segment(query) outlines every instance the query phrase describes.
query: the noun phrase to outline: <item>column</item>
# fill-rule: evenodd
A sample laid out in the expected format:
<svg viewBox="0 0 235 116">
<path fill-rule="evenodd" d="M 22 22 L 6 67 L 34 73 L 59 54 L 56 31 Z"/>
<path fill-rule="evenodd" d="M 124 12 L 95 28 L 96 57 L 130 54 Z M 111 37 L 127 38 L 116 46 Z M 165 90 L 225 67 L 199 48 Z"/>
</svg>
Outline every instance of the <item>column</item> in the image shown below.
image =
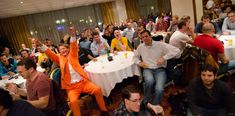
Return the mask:
<svg viewBox="0 0 235 116">
<path fill-rule="evenodd" d="M 172 14 L 175 15 L 179 15 L 177 16 L 181 17 L 185 15 L 187 15 L 191 17 L 191 26 L 194 27 L 197 22 L 200 22 L 201 17 L 203 14 L 203 9 L 202 0 L 171 0 Z"/>
<path fill-rule="evenodd" d="M 114 12 L 116 19 L 117 20 L 115 20 L 117 24 L 120 24 L 121 22 L 126 20 L 127 19 L 127 15 L 126 10 L 125 0 L 115 0 L 114 5 L 113 3 L 114 7 Z"/>
</svg>

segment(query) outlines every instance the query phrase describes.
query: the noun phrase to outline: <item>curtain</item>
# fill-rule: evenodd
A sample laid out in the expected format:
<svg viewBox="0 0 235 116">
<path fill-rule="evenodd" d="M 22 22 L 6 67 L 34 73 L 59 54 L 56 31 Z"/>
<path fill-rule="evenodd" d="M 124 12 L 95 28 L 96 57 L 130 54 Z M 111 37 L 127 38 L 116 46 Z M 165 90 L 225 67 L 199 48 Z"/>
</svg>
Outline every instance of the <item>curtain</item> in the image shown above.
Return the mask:
<svg viewBox="0 0 235 116">
<path fill-rule="evenodd" d="M 27 22 L 27 26 L 28 26 L 30 31 L 31 37 L 36 37 L 40 40 L 47 38 L 53 41 L 55 45 L 56 44 L 59 44 L 60 41 L 67 32 L 68 34 L 68 27 L 72 25 L 76 27 L 78 30 L 83 31 L 83 29 L 88 28 L 92 28 L 96 26 L 97 26 L 98 22 L 102 22 L 100 10 L 99 5 L 89 5 L 87 6 L 83 6 L 72 8 L 65 9 L 40 13 L 25 16 Z M 61 21 L 64 19 L 64 22 Z M 58 21 L 60 22 L 58 24 L 57 20 Z"/>
<path fill-rule="evenodd" d="M 125 0 L 126 9 L 127 15 L 128 18 L 132 18 L 136 20 L 138 20 L 140 17 L 138 3 L 139 5 L 138 0 Z"/>
<path fill-rule="evenodd" d="M 31 46 L 31 42 L 29 38 L 29 35 L 27 27 L 26 22 L 23 16 L 18 16 L 20 17 L 16 17 L 3 19 L 0 20 L 0 33 L 6 36 L 6 37 L 9 41 L 10 45 L 6 47 L 10 47 L 12 49 L 11 52 L 13 52 L 15 54 L 19 54 L 20 44 L 24 43 L 27 47 L 29 47 Z"/>
<path fill-rule="evenodd" d="M 111 24 L 115 22 L 114 18 L 114 14 L 113 9 L 112 2 L 105 2 L 107 3 L 102 3 L 100 4 L 101 12 L 102 17 L 104 25 L 105 24 Z"/>
</svg>

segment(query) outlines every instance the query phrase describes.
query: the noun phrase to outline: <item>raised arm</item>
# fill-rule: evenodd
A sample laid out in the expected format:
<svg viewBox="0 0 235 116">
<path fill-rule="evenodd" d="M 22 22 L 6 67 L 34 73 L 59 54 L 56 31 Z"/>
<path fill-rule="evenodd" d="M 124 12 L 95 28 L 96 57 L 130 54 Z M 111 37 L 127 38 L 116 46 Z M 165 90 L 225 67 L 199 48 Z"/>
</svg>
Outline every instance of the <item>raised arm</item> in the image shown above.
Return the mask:
<svg viewBox="0 0 235 116">
<path fill-rule="evenodd" d="M 59 56 L 50 50 L 46 45 L 42 44 L 39 40 L 35 39 L 35 44 L 36 42 L 37 46 L 40 46 L 42 51 L 45 52 L 48 57 L 54 62 L 58 64 L 60 63 L 59 60 Z"/>
</svg>

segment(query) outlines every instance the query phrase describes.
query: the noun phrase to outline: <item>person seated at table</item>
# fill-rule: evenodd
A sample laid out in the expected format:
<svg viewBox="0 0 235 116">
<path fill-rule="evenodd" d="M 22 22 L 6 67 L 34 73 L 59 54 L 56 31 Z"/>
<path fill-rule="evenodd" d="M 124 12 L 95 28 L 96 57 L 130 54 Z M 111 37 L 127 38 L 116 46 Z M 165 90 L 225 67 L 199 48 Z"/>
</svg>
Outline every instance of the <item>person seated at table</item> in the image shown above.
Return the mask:
<svg viewBox="0 0 235 116">
<path fill-rule="evenodd" d="M 107 41 L 100 37 L 99 33 L 98 32 L 94 32 L 92 33 L 93 39 L 93 43 L 92 41 L 90 49 L 95 57 L 106 54 L 109 50 L 110 48 L 107 42 Z"/>
<path fill-rule="evenodd" d="M 137 48 L 142 42 L 141 38 L 141 34 L 140 33 L 145 30 L 143 26 L 141 25 L 140 24 L 137 28 L 137 30 L 134 35 L 133 42 L 133 48 L 136 49 L 137 49 Z"/>
<path fill-rule="evenodd" d="M 156 23 L 155 32 L 159 32 L 158 31 L 162 32 L 166 32 L 168 27 L 167 23 L 164 21 L 163 16 L 158 16 L 158 21 Z"/>
<path fill-rule="evenodd" d="M 226 56 L 225 57 L 224 51 L 224 47 L 222 43 L 222 42 L 217 39 L 213 38 L 213 35 L 215 31 L 213 24 L 209 23 L 205 23 L 202 28 L 202 30 L 203 34 L 196 37 L 194 41 L 193 45 L 197 46 L 206 50 L 212 55 L 215 61 L 219 64 L 219 70 L 218 74 L 225 73 L 227 71 L 235 68 L 235 60 L 230 60 L 230 62 Z M 220 62 L 222 63 L 219 63 Z"/>
<path fill-rule="evenodd" d="M 41 72 L 38 72 L 36 69 L 37 65 L 36 64 L 33 60 L 28 58 L 24 58 L 24 59 L 20 61 L 17 65 L 17 68 L 19 75 L 23 77 L 26 81 L 25 86 L 26 84 L 26 90 L 22 88 L 18 88 L 16 84 L 12 83 L 10 83 L 6 84 L 6 89 L 11 92 L 14 93 L 15 96 L 27 96 L 27 101 L 35 107 L 41 110 L 48 115 L 50 115 L 54 116 L 55 114 L 56 105 L 55 103 L 55 99 L 53 95 L 53 90 L 51 85 L 51 81 L 47 75 Z M 21 97 L 17 98 L 20 99 L 20 98 Z"/>
<path fill-rule="evenodd" d="M 33 62 L 37 62 L 37 60 L 36 56 L 35 56 L 28 51 L 29 50 L 24 49 L 20 51 L 21 57 L 24 58 L 29 58 L 33 60 L 35 61 Z"/>
<path fill-rule="evenodd" d="M 21 44 L 21 49 L 19 50 L 21 53 L 22 50 L 26 50 L 30 53 L 31 52 L 29 47 L 28 49 L 24 43 Z"/>
<path fill-rule="evenodd" d="M 71 106 L 74 116 L 81 116 L 81 114 L 79 106 L 79 100 L 78 100 L 81 93 L 86 93 L 94 95 L 99 106 L 101 110 L 101 114 L 105 116 L 108 115 L 102 93 L 101 88 L 94 84 L 90 81 L 88 76 L 81 66 L 78 61 L 78 45 L 76 41 L 76 38 L 75 31 L 74 27 L 71 27 L 71 32 L 70 45 L 66 44 L 60 44 L 59 47 L 60 54 L 56 54 L 50 50 L 47 46 L 43 45 L 41 42 L 37 41 L 38 45 L 38 46 L 42 46 L 42 50 L 46 53 L 51 60 L 55 62 L 60 66 L 61 72 L 61 85 L 62 89 L 66 89 Z"/>
<path fill-rule="evenodd" d="M 179 30 L 175 31 L 170 38 L 169 43 L 169 44 L 174 46 L 180 49 L 181 54 L 185 48 L 187 43 L 191 44 L 192 42 L 193 44 L 193 39 L 189 37 L 186 33 L 188 31 L 189 25 L 189 21 L 187 20 L 180 20 L 178 24 L 178 26 Z M 194 35 L 194 34 L 192 31 L 190 35 Z"/>
<path fill-rule="evenodd" d="M 235 8 L 233 7 L 231 11 L 228 13 L 226 18 L 224 19 L 222 27 L 223 34 L 228 35 L 230 34 L 233 35 L 235 34 Z"/>
<path fill-rule="evenodd" d="M 152 112 L 156 115 L 160 114 L 164 115 L 164 113 L 163 108 L 159 105 L 154 105 L 150 103 L 149 102 L 145 97 L 143 100 L 141 90 L 138 86 L 130 85 L 126 87 L 122 90 L 122 100 L 123 100 L 120 104 L 118 108 L 114 110 L 113 115 L 114 116 L 146 116 L 151 115 L 151 111 Z"/>
<path fill-rule="evenodd" d="M 2 52 L 7 56 L 8 60 L 9 58 L 13 58 L 12 54 L 10 53 L 10 49 L 8 47 L 4 47 L 4 51 Z"/>
<path fill-rule="evenodd" d="M 179 19 L 178 15 L 174 15 L 173 17 L 172 15 L 172 21 L 170 22 L 170 26 L 168 27 L 167 32 L 169 32 L 174 33 L 177 29 L 178 31 L 178 19 Z"/>
<path fill-rule="evenodd" d="M 89 28 L 85 29 L 85 30 L 84 34 L 79 41 L 79 47 L 87 49 L 90 49 L 90 46 L 92 42 L 93 38 L 92 37 L 91 30 L 92 29 Z"/>
<path fill-rule="evenodd" d="M 189 85 L 187 88 L 188 99 L 189 105 L 188 116 L 234 116 L 235 114 L 234 104 L 235 104 L 234 98 L 232 93 L 232 89 L 227 84 L 220 80 L 216 79 L 217 72 L 216 68 L 208 64 L 206 64 L 201 67 L 200 76 L 201 77 L 197 77 L 190 81 Z"/>
<path fill-rule="evenodd" d="M 151 31 L 149 32 L 154 32 L 155 30 L 155 24 L 153 20 L 151 19 L 149 19 L 149 21 L 146 26 L 146 30 Z"/>
<path fill-rule="evenodd" d="M 133 41 L 133 39 L 132 41 L 134 33 L 135 31 L 133 27 L 132 29 L 132 26 L 130 22 L 128 23 L 127 24 L 127 28 L 124 29 L 122 35 L 127 38 L 130 43 L 134 42 Z"/>
<path fill-rule="evenodd" d="M 91 61 L 91 60 L 95 62 L 98 60 L 95 58 L 90 50 L 83 48 L 79 48 L 79 54 L 78 52 L 79 56 L 78 60 L 80 65 L 84 68 L 85 68 L 85 66 L 89 65 L 87 63 Z"/>
<path fill-rule="evenodd" d="M 45 114 L 39 110 L 37 109 L 36 108 L 26 101 L 22 100 L 17 100 L 13 101 L 13 98 L 8 91 L 4 90 L 5 89 L 0 88 L 0 116 L 46 116 L 46 114 Z"/>
<path fill-rule="evenodd" d="M 102 36 L 108 43 L 110 46 L 111 44 L 111 42 L 113 38 L 116 38 L 112 35 L 111 34 L 108 30 L 109 29 L 104 29 L 104 32 Z"/>
<path fill-rule="evenodd" d="M 147 97 L 152 98 L 152 104 L 155 105 L 159 104 L 160 100 L 161 100 L 164 89 L 164 86 L 167 80 L 166 72 L 165 67 L 166 69 L 166 61 L 170 59 L 174 58 L 179 55 L 180 51 L 179 49 L 169 44 L 163 42 L 157 41 L 153 41 L 151 37 L 151 35 L 149 31 L 145 30 L 146 31 L 141 32 L 141 35 L 143 43 L 139 45 L 135 52 L 134 53 L 134 62 L 143 69 L 144 85 L 144 96 Z"/>
<path fill-rule="evenodd" d="M 111 53 L 114 53 L 114 50 L 119 51 L 130 51 L 131 49 L 128 44 L 128 39 L 125 37 L 121 36 L 120 30 L 115 30 L 114 33 L 115 38 L 112 40 L 111 44 L 111 48 L 110 49 Z"/>
<path fill-rule="evenodd" d="M 11 76 L 15 75 L 17 72 L 17 63 L 14 59 L 10 58 L 8 59 L 6 55 L 3 53 L 0 55 L 0 75 L 3 79 L 8 77 Z"/>
<path fill-rule="evenodd" d="M 200 33 L 198 34 L 202 33 L 202 28 L 203 24 L 208 23 L 212 23 L 214 25 L 215 29 L 215 34 L 220 34 L 218 35 L 222 34 L 222 33 L 217 23 L 213 22 L 211 22 L 210 16 L 206 14 L 201 17 L 201 22 L 197 23 L 194 31 L 196 33 Z"/>
</svg>

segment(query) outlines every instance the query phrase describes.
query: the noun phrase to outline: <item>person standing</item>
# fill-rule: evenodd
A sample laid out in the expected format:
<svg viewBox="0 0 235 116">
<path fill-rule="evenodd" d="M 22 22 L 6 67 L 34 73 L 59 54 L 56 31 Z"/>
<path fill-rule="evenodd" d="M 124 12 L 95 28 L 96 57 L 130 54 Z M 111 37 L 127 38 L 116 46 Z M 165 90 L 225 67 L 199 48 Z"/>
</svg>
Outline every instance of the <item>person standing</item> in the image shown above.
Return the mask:
<svg viewBox="0 0 235 116">
<path fill-rule="evenodd" d="M 60 66 L 61 72 L 61 85 L 62 89 L 66 89 L 71 106 L 74 116 L 81 116 L 78 99 L 81 93 L 88 93 L 94 95 L 95 95 L 96 100 L 101 110 L 101 115 L 105 115 L 104 116 L 108 115 L 107 108 L 106 108 L 102 93 L 101 88 L 94 84 L 90 81 L 87 74 L 79 63 L 78 60 L 78 45 L 76 39 L 75 31 L 74 27 L 70 27 L 71 31 L 70 45 L 66 44 L 60 44 L 59 47 L 60 54 L 56 54 L 50 50 L 47 46 L 43 45 L 42 44 L 41 42 L 37 41 L 38 45 L 42 47 L 41 49 L 47 54 L 49 58 Z"/>
<path fill-rule="evenodd" d="M 173 46 L 163 42 L 158 41 L 154 41 L 152 40 L 150 32 L 146 30 L 144 30 L 141 34 L 142 39 L 143 43 L 139 45 L 135 52 L 134 53 L 134 62 L 143 69 L 144 85 L 144 96 L 148 98 L 152 98 L 152 104 L 155 105 L 159 104 L 164 90 L 164 86 L 167 80 L 166 71 L 166 61 L 170 59 L 175 58 L 178 54 L 179 56 L 180 51 L 179 49 Z"/>
</svg>

